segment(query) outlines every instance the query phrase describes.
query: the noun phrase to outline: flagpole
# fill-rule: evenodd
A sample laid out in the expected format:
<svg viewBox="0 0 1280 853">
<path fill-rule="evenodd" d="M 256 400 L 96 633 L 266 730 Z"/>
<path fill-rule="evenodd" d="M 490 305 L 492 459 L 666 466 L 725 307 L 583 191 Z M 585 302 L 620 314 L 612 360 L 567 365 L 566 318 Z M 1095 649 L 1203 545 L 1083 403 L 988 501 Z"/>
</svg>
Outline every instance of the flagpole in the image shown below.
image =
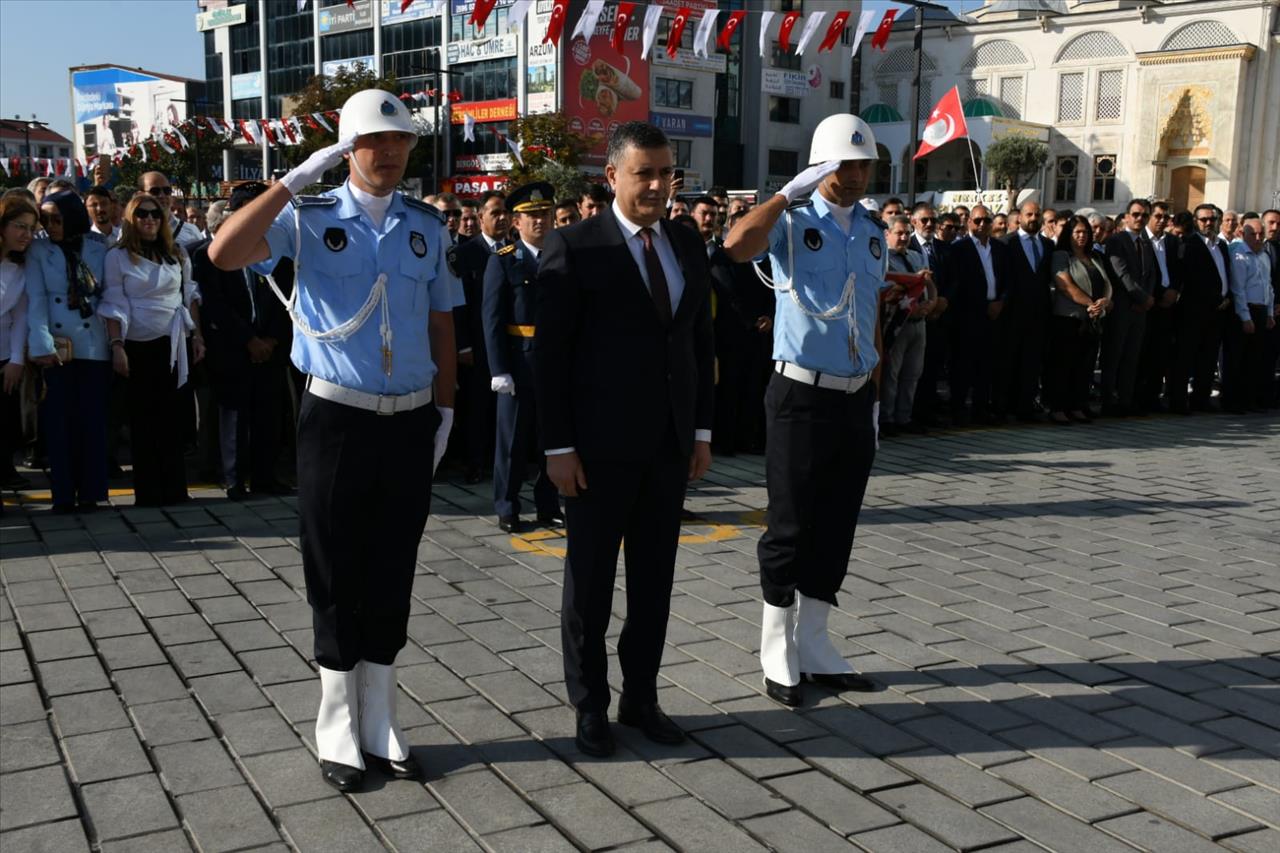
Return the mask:
<svg viewBox="0 0 1280 853">
<path fill-rule="evenodd" d="M 912 150 L 918 149 L 920 140 L 919 122 L 920 118 L 920 106 L 919 102 L 923 46 L 923 25 L 924 11 L 922 5 L 914 4 L 914 68 L 912 82 L 911 127 L 912 141 Z M 916 164 L 914 159 L 908 163 L 908 187 L 907 194 L 909 199 L 907 209 L 913 208 L 916 202 Z"/>
<path fill-rule="evenodd" d="M 974 172 L 975 184 L 976 193 L 982 193 L 981 186 L 980 175 L 977 168 L 973 150 L 974 144 L 966 134 L 965 138 Z"/>
</svg>

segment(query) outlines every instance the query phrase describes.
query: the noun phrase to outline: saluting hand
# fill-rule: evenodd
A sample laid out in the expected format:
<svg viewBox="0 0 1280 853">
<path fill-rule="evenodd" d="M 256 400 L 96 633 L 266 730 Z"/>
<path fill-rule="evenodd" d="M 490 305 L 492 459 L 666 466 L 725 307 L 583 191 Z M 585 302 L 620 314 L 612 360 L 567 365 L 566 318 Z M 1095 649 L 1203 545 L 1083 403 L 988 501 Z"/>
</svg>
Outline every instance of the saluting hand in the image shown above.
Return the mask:
<svg viewBox="0 0 1280 853">
<path fill-rule="evenodd" d="M 584 470 L 580 458 L 576 452 L 561 454 L 554 454 L 546 456 L 547 474 L 562 496 L 569 497 L 577 497 L 580 491 L 588 488 Z"/>
<path fill-rule="evenodd" d="M 782 195 L 789 204 L 801 197 L 808 194 L 819 185 L 824 178 L 840 168 L 841 161 L 828 161 L 811 166 L 803 171 L 780 189 L 778 194 Z"/>
</svg>

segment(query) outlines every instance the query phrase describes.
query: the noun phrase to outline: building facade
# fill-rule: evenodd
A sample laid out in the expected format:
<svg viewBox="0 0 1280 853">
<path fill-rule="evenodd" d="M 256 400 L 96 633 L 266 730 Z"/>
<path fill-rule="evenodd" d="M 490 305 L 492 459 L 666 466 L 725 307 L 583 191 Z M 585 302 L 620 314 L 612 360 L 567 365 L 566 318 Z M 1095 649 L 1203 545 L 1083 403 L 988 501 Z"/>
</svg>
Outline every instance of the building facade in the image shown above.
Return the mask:
<svg viewBox="0 0 1280 853">
<path fill-rule="evenodd" d="M 971 140 L 953 142 L 915 163 L 918 195 L 990 188 L 981 154 L 992 141 L 1012 132 L 1047 142 L 1050 158 L 1033 185 L 1043 203 L 1058 207 L 1118 213 L 1130 197 L 1168 198 L 1180 209 L 1208 200 L 1225 208 L 1259 209 L 1280 204 L 1280 1 L 1263 0 L 997 0 L 963 18 L 938 13 L 925 21 L 920 92 L 921 129 L 935 103 L 952 85 L 959 86 Z M 861 50 L 862 116 L 872 122 L 882 152 L 874 191 L 881 197 L 906 193 L 916 135 L 909 132 L 914 69 L 913 24 L 910 14 L 897 24 L 885 52 Z"/>
<path fill-rule="evenodd" d="M 15 157 L 22 158 L 51 159 L 68 158 L 72 156 L 72 141 L 45 126 L 33 116 L 30 120 L 17 117 L 10 119 L 0 119 L 0 156 L 7 160 Z M 23 170 L 29 170 L 29 164 L 22 166 Z"/>
</svg>

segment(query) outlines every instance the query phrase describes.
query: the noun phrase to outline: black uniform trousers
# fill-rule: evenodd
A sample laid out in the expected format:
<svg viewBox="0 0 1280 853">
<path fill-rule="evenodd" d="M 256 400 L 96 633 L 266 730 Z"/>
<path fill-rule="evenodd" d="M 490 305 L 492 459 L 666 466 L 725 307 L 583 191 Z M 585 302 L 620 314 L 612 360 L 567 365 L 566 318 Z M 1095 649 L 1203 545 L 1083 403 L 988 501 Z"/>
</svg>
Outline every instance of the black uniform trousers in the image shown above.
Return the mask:
<svg viewBox="0 0 1280 853">
<path fill-rule="evenodd" d="M 473 345 L 473 365 L 459 365 L 459 406 L 465 414 L 460 425 L 463 462 L 468 471 L 483 475 L 493 457 L 495 441 L 496 396 L 491 389 L 491 375 L 489 371 L 487 357 L 482 341 L 477 340 Z"/>
<path fill-rule="evenodd" d="M 501 518 L 517 516 L 521 513 L 520 493 L 530 456 L 537 452 L 536 432 L 537 426 L 534 375 L 534 351 L 522 352 L 511 346 L 508 362 L 512 366 L 516 395 L 499 394 L 497 402 L 496 436 L 494 459 L 494 497 L 496 514 Z M 539 515 L 559 514 L 558 491 L 546 474 L 545 456 L 539 453 L 538 475 L 533 488 L 536 511 Z"/>
<path fill-rule="evenodd" d="M 1224 327 L 1231 309 L 1219 308 L 1218 304 L 1205 304 L 1183 299 L 1174 306 L 1173 313 L 1175 343 L 1168 385 L 1168 397 L 1171 408 L 1180 409 L 1188 405 L 1188 385 L 1191 385 L 1190 406 L 1203 408 L 1209 405 L 1215 374 L 1217 370 Z"/>
<path fill-rule="evenodd" d="M 70 363 L 42 370 L 47 393 L 39 409 L 39 420 L 44 436 L 49 465 L 53 505 L 63 506 L 107 500 L 107 444 L 106 439 L 107 401 L 112 375 L 111 362 L 74 358 Z"/>
<path fill-rule="evenodd" d="M 390 666 L 406 641 L 410 602 L 418 548 L 430 510 L 434 435 L 442 420 L 434 404 L 387 416 L 303 394 L 298 426 L 298 502 L 304 575 L 313 617 L 315 659 L 321 667 L 347 672 L 362 660 Z"/>
<path fill-rule="evenodd" d="M 1051 412 L 1087 412 L 1089 393 L 1098 354 L 1100 334 L 1093 321 L 1075 317 L 1054 315 L 1051 319 L 1045 383 L 1045 397 Z"/>
<path fill-rule="evenodd" d="M 1269 389 L 1268 364 L 1266 360 L 1267 328 L 1269 305 L 1251 305 L 1247 306 L 1255 330 L 1251 335 L 1244 332 L 1243 323 L 1233 311 L 1227 322 L 1227 329 L 1224 344 L 1224 384 L 1222 398 L 1224 408 L 1236 412 L 1265 408 Z"/>
<path fill-rule="evenodd" d="M 672 424 L 656 458 L 641 462 L 586 461 L 584 467 L 588 488 L 566 500 L 568 552 L 565 564 L 561 621 L 567 696 L 578 711 L 605 711 L 610 703 L 605 635 L 610 623 L 619 548 L 625 541 L 626 617 L 618 642 L 618 655 L 623 678 L 622 692 L 630 702 L 647 703 L 657 701 L 656 680 L 663 652 L 684 498 L 688 481 L 689 459 L 681 452 Z"/>
<path fill-rule="evenodd" d="M 815 387 L 774 374 L 766 391 L 767 449 L 766 466 L 768 499 L 767 528 L 757 547 L 764 601 L 776 607 L 790 607 L 797 593 L 834 604 L 846 574 L 858 518 L 876 450 L 872 414 L 875 390 L 870 380 L 855 394 Z"/>
<path fill-rule="evenodd" d="M 193 399 L 188 386 L 178 387 L 176 368 L 170 366 L 170 339 L 168 335 L 148 341 L 125 341 L 129 370 L 126 392 L 130 423 L 130 443 L 136 505 L 155 506 L 184 502 L 188 497 L 185 463 L 185 448 Z"/>
<path fill-rule="evenodd" d="M 1007 303 L 995 325 L 995 355 L 993 369 L 993 409 L 998 414 L 1028 415 L 1036 411 L 1036 396 L 1039 392 L 1044 355 L 1043 351 L 1048 325 L 1048 308 L 1042 305 L 1020 305 Z"/>
<path fill-rule="evenodd" d="M 1127 408 L 1133 406 L 1139 360 L 1146 326 L 1147 312 L 1134 311 L 1134 303 L 1123 288 L 1117 288 L 1113 300 L 1113 307 L 1105 319 L 1101 350 L 1101 381 L 1102 403 L 1109 409 L 1116 406 Z"/>
</svg>

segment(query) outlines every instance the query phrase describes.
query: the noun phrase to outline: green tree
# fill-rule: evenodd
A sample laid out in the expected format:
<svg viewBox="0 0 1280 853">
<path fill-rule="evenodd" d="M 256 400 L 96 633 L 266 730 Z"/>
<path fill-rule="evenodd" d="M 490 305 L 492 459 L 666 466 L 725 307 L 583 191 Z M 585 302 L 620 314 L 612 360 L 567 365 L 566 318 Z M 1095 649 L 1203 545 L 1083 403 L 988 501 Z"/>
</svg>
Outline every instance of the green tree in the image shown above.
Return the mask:
<svg viewBox="0 0 1280 853">
<path fill-rule="evenodd" d="M 1005 190 L 1008 196 L 1008 209 L 1012 210 L 1019 192 L 1027 186 L 1044 165 L 1048 157 L 1048 147 L 1044 143 L 1023 136 L 1010 134 L 994 142 L 985 151 L 984 159 L 993 181 Z"/>
<path fill-rule="evenodd" d="M 557 198 L 578 198 L 590 183 L 577 168 L 583 155 L 589 147 L 589 141 L 569 129 L 568 120 L 561 112 L 520 117 L 510 124 L 509 136 L 521 141 L 523 165 L 513 161 L 513 166 L 508 175 L 512 188 L 535 181 L 545 181 L 554 185 Z"/>
<path fill-rule="evenodd" d="M 180 129 L 191 147 L 169 154 L 157 145 L 153 148 L 148 144 L 148 158 L 144 161 L 140 155 L 126 156 L 112 168 L 113 183 L 140 187 L 142 174 L 149 171 L 161 171 L 187 197 L 196 196 L 194 184 L 198 180 L 201 185 L 199 196 L 204 197 L 217 196 L 217 182 L 212 169 L 222 164 L 222 152 L 231 146 L 231 141 L 204 126 L 188 121 Z M 195 167 L 197 158 L 193 148 L 198 151 L 199 173 L 197 178 Z M 160 151 L 160 157 L 152 156 L 152 151 Z"/>
</svg>

